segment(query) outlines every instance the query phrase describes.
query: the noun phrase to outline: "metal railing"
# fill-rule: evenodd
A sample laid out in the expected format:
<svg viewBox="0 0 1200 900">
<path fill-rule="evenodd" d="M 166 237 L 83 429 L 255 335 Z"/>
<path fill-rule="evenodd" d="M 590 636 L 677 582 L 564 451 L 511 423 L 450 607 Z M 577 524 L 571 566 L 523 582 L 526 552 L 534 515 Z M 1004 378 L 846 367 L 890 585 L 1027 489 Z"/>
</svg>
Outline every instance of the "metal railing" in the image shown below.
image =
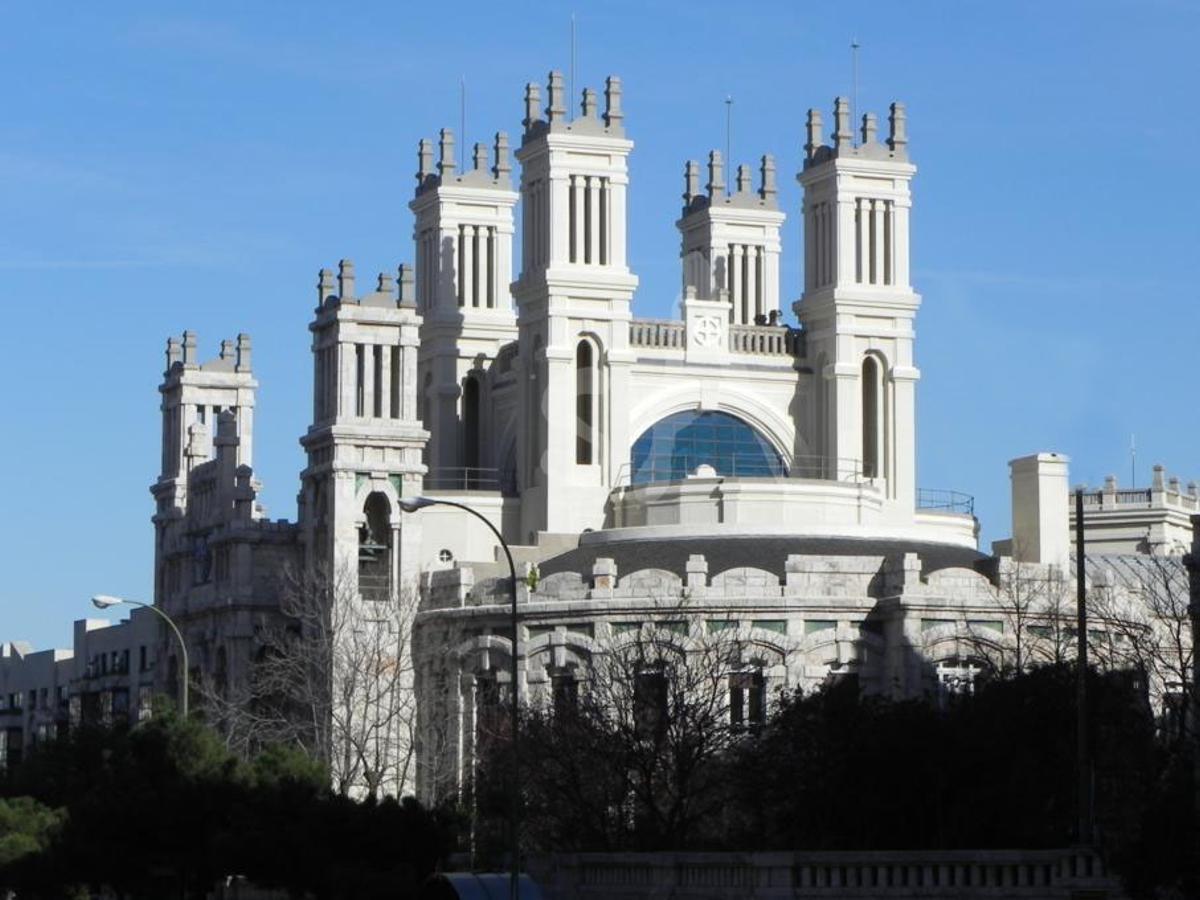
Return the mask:
<svg viewBox="0 0 1200 900">
<path fill-rule="evenodd" d="M 757 455 L 751 463 L 739 463 L 735 455 L 730 466 L 714 467 L 719 478 L 768 478 L 781 479 L 794 478 L 827 481 L 852 482 L 872 482 L 872 477 L 863 475 L 861 461 L 855 458 L 835 458 L 804 455 L 792 458 L 790 467 L 785 462 L 782 471 L 771 471 Z M 673 456 L 666 459 L 667 465 L 640 464 L 636 476 L 631 463 L 624 463 L 618 471 L 613 487 L 639 486 L 677 482 L 696 477 L 695 471 L 698 466 L 713 463 L 699 457 L 676 465 L 677 458 Z"/>
<path fill-rule="evenodd" d="M 923 510 L 951 512 L 961 514 L 974 515 L 974 499 L 973 495 L 953 490 L 918 488 L 917 495 L 917 509 Z"/>
<path fill-rule="evenodd" d="M 469 467 L 445 467 L 430 470 L 425 477 L 425 491 L 482 491 L 499 492 L 506 495 L 515 494 L 515 484 L 510 483 L 513 479 L 495 468 Z"/>
</svg>

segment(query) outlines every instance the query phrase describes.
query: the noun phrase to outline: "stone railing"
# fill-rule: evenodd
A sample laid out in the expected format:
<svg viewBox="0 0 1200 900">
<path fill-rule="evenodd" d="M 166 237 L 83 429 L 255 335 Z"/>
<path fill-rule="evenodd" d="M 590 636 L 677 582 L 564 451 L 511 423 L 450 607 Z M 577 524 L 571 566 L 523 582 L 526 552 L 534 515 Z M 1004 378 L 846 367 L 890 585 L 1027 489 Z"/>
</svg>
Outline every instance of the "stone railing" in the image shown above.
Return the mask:
<svg viewBox="0 0 1200 900">
<path fill-rule="evenodd" d="M 1115 879 L 1107 874 L 1099 857 L 1085 850 L 1031 851 L 967 850 L 963 851 L 597 854 L 555 854 L 531 858 L 531 872 L 550 900 L 673 898 L 680 900 L 726 898 L 781 898 L 836 897 L 843 898 L 920 897 L 971 898 L 975 897 L 1044 899 L 1089 896 L 1116 898 L 1123 896 Z"/>
<path fill-rule="evenodd" d="M 1087 510 L 1174 508 L 1190 513 L 1200 512 L 1200 489 L 1194 481 L 1188 483 L 1185 488 L 1177 476 L 1168 477 L 1160 464 L 1153 467 L 1153 477 L 1151 486 L 1146 488 L 1119 488 L 1115 476 L 1108 476 L 1102 489 L 1085 489 L 1083 495 L 1084 506 Z M 1072 515 L 1074 507 L 1072 497 L 1071 504 Z"/>
<path fill-rule="evenodd" d="M 781 326 L 731 325 L 729 335 L 729 348 L 731 352 L 755 355 L 774 356 L 792 356 L 799 355 L 799 332 Z"/>
<path fill-rule="evenodd" d="M 728 331 L 728 349 L 730 353 L 750 355 L 780 357 L 802 355 L 800 332 L 783 326 L 743 325 L 730 325 Z M 630 324 L 630 344 L 633 348 L 683 350 L 687 345 L 686 325 L 682 320 L 635 319 Z"/>
<path fill-rule="evenodd" d="M 675 320 L 636 319 L 630 322 L 630 346 L 637 348 L 660 349 L 685 349 L 685 329 L 684 322 Z"/>
</svg>

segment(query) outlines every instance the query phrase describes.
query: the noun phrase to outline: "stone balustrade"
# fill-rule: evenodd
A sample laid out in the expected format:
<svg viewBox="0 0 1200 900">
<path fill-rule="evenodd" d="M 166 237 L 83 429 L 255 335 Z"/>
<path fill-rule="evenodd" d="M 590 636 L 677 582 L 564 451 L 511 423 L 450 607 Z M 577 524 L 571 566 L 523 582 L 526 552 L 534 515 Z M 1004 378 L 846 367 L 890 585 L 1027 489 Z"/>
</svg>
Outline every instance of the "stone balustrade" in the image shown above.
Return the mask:
<svg viewBox="0 0 1200 900">
<path fill-rule="evenodd" d="M 685 330 L 683 322 L 675 320 L 635 319 L 630 324 L 630 345 L 635 348 L 658 349 L 685 349 Z"/>
<path fill-rule="evenodd" d="M 729 335 L 729 350 L 734 353 L 768 356 L 800 356 L 799 332 L 781 326 L 731 325 Z"/>
<path fill-rule="evenodd" d="M 1106 478 L 1102 489 L 1085 489 L 1083 496 L 1085 508 L 1091 510 L 1102 509 L 1168 507 L 1175 508 L 1191 513 L 1200 512 L 1200 489 L 1195 481 L 1190 481 L 1184 489 L 1178 476 L 1167 477 L 1163 465 L 1154 465 L 1151 486 L 1146 488 L 1119 488 L 1116 477 L 1111 475 Z"/>
<path fill-rule="evenodd" d="M 737 354 L 778 357 L 799 356 L 803 353 L 800 332 L 783 326 L 757 325 L 730 325 L 728 332 L 728 351 Z M 682 320 L 636 319 L 630 323 L 630 347 L 657 350 L 684 350 L 687 345 L 686 325 Z"/>
<path fill-rule="evenodd" d="M 1085 896 L 1116 898 L 1123 896 L 1115 879 L 1106 872 L 1099 857 L 1084 849 L 1036 851 L 982 850 L 948 851 L 596 854 L 550 854 L 530 859 L 530 869 L 549 900 L 580 900 L 584 898 L 628 898 L 672 897 L 678 900 L 728 898 L 784 898 L 837 897 L 841 898 L 922 897 L 970 898 L 975 897 L 1054 900 Z"/>
</svg>

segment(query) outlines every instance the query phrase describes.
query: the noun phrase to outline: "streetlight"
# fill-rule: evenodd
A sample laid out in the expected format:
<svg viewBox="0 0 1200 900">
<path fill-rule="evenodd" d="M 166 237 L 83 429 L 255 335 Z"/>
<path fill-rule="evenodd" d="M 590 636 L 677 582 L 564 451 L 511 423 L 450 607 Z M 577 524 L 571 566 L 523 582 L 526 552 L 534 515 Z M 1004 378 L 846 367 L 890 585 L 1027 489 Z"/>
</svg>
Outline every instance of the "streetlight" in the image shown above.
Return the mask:
<svg viewBox="0 0 1200 900">
<path fill-rule="evenodd" d="M 429 506 L 444 505 L 460 509 L 474 516 L 485 524 L 494 535 L 504 551 L 510 572 L 511 625 L 510 716 L 512 767 L 510 790 L 510 844 L 512 857 L 510 871 L 510 900 L 519 900 L 520 839 L 519 834 L 519 764 L 518 664 L 517 660 L 518 622 L 516 575 L 515 567 L 509 546 L 493 523 L 482 514 L 470 507 L 453 501 L 420 496 L 413 498 L 399 500 L 398 504 L 403 512 L 412 513 Z"/>
<path fill-rule="evenodd" d="M 180 708 L 185 721 L 188 715 L 188 675 L 189 669 L 186 645 L 182 635 L 175 623 L 168 615 L 156 606 L 138 601 L 107 595 L 94 595 L 91 600 L 94 606 L 102 610 L 123 604 L 149 609 L 162 618 L 174 633 L 180 645 L 181 655 Z"/>
</svg>

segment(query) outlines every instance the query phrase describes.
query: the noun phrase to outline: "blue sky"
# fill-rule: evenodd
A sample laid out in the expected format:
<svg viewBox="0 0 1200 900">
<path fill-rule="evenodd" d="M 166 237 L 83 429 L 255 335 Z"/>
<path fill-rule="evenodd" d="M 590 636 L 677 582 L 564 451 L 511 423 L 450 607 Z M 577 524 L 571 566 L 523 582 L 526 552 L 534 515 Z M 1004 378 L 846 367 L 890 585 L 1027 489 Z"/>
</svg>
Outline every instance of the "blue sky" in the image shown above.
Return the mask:
<svg viewBox="0 0 1200 900">
<path fill-rule="evenodd" d="M 592 4 L 202 3 L 6 4 L 0 63 L 6 110 L 0 121 L 0 280 L 2 292 L 0 470 L 7 477 L 0 514 L 0 638 L 63 646 L 93 592 L 150 598 L 152 571 L 151 485 L 159 463 L 157 394 L 166 336 L 194 328 L 206 359 L 239 330 L 253 334 L 259 390 L 255 440 L 256 465 L 270 516 L 293 518 L 311 378 L 307 332 L 317 268 L 351 256 L 363 276 L 411 259 L 411 196 L 417 139 L 459 122 L 459 79 L 467 80 L 467 140 L 520 129 L 522 84 L 569 65 L 569 14 L 578 15 L 578 86 L 621 75 L 631 138 L 630 262 L 641 279 L 635 313 L 668 316 L 679 293 L 677 215 L 683 162 L 724 144 L 724 97 L 734 96 L 734 158 L 776 154 L 786 211 L 783 284 L 788 299 L 799 296 L 797 185 L 805 111 L 851 89 L 850 40 L 860 41 L 859 107 L 884 113 L 892 98 L 908 103 L 912 154 L 918 165 L 913 225 L 914 281 L 925 300 L 917 321 L 919 482 L 975 494 L 985 546 L 1008 533 L 1008 458 L 1050 448 L 1072 456 L 1072 480 L 1099 483 L 1110 471 L 1129 481 L 1129 435 L 1137 434 L 1139 482 L 1157 460 L 1185 479 L 1200 478 L 1194 371 L 1200 206 L 1193 160 L 1200 142 L 1195 103 L 1200 4 L 1162 0 L 1119 2 L 653 3 Z"/>
</svg>

